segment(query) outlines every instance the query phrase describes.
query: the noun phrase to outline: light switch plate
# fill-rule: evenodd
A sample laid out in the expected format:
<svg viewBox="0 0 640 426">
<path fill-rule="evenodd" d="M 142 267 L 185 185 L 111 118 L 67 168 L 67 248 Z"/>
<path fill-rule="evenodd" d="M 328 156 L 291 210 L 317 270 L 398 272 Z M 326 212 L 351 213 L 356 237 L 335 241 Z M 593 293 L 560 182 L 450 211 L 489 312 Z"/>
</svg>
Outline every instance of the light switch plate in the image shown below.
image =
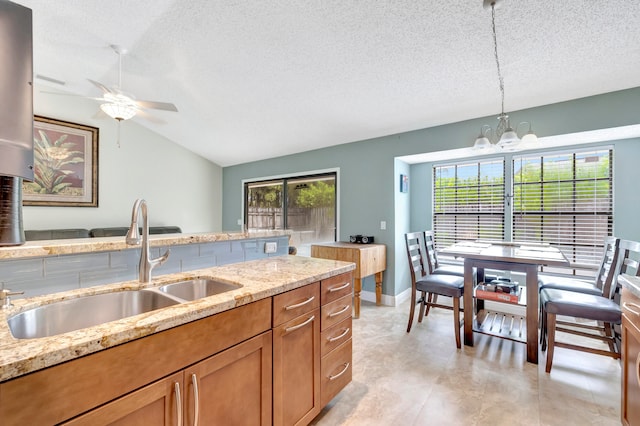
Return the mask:
<svg viewBox="0 0 640 426">
<path fill-rule="evenodd" d="M 380 229 L 382 230 L 386 230 L 386 221 L 381 221 L 380 224 Z"/>
<path fill-rule="evenodd" d="M 271 253 L 275 253 L 277 250 L 277 242 L 266 242 L 265 245 L 265 253 L 269 254 Z"/>
</svg>

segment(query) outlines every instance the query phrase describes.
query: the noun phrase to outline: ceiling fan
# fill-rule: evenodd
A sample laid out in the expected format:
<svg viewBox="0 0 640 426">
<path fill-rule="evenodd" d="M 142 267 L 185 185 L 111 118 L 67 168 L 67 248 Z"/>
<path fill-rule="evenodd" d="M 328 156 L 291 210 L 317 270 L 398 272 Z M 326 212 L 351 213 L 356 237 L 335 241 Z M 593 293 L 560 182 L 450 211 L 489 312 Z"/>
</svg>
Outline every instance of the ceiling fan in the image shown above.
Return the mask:
<svg viewBox="0 0 640 426">
<path fill-rule="evenodd" d="M 147 109 L 153 109 L 177 112 L 178 110 L 174 104 L 163 102 L 137 100 L 131 95 L 126 93 L 121 90 L 122 86 L 121 82 L 122 78 L 122 57 L 127 51 L 119 46 L 115 45 L 110 46 L 118 56 L 119 60 L 119 64 L 118 85 L 110 88 L 103 84 L 88 78 L 90 82 L 103 91 L 103 96 L 100 98 L 91 98 L 103 102 L 100 106 L 101 110 L 109 116 L 119 121 L 127 120 L 133 117 L 142 110 Z"/>
<path fill-rule="evenodd" d="M 152 109 L 176 112 L 178 111 L 177 107 L 171 103 L 152 101 L 137 100 L 130 94 L 126 93 L 121 90 L 122 70 L 122 57 L 127 51 L 119 46 L 115 45 L 111 45 L 111 47 L 118 56 L 119 60 L 119 64 L 118 85 L 110 88 L 102 83 L 89 79 L 87 80 L 100 89 L 103 93 L 102 97 L 86 97 L 101 102 L 100 107 L 102 111 L 112 118 L 120 122 L 131 118 L 140 113 L 146 118 L 152 121 L 162 122 L 145 113 L 144 109 Z M 39 79 L 61 85 L 65 85 L 65 82 L 40 75 L 35 75 Z M 75 94 L 43 91 L 42 93 L 47 93 L 57 95 L 80 96 Z"/>
</svg>

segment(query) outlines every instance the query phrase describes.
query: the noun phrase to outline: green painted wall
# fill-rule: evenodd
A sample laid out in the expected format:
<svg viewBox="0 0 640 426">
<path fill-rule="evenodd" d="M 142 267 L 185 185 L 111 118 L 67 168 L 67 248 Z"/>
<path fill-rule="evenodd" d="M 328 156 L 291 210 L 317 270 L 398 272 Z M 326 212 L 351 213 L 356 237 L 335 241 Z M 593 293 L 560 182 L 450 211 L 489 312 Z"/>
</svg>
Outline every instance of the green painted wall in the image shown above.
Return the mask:
<svg viewBox="0 0 640 426">
<path fill-rule="evenodd" d="M 472 144 L 482 124 L 495 122 L 495 114 L 486 117 L 362 141 L 224 168 L 223 181 L 222 229 L 227 230 L 238 230 L 237 220 L 242 217 L 242 180 L 247 179 L 333 168 L 340 168 L 339 204 L 340 226 L 339 239 L 344 240 L 351 234 L 357 233 L 374 235 L 376 240 L 388 246 L 387 270 L 383 285 L 383 294 L 396 295 L 408 288 L 407 264 L 404 253 L 404 233 L 408 231 L 431 228 L 430 165 L 415 165 L 411 167 L 394 158 L 399 156 L 468 147 Z M 513 122 L 531 121 L 538 136 L 564 134 L 640 123 L 640 87 L 627 90 L 509 113 Z M 616 142 L 615 210 L 616 216 L 614 225 L 616 234 L 624 238 L 640 240 L 640 229 L 635 219 L 640 197 L 634 187 L 635 182 L 640 182 L 640 144 L 637 139 Z M 410 194 L 399 194 L 399 174 L 407 171 L 410 176 Z M 366 279 L 363 288 L 368 291 L 374 291 L 373 279 Z M 387 231 L 379 230 L 381 220 L 387 221 Z"/>
</svg>

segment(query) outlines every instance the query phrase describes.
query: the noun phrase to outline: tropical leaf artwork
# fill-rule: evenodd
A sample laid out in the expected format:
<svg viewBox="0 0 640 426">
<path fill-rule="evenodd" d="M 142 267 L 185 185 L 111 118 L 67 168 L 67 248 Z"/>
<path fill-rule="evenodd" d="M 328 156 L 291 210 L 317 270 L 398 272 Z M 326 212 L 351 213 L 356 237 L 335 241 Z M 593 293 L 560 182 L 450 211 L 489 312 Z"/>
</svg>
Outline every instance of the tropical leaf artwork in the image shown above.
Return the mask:
<svg viewBox="0 0 640 426">
<path fill-rule="evenodd" d="M 39 138 L 34 138 L 34 181 L 25 185 L 26 192 L 37 194 L 57 194 L 69 192 L 71 183 L 67 182 L 63 182 L 66 177 L 74 173 L 74 171 L 66 167 L 70 165 L 84 162 L 83 153 L 74 149 L 76 144 L 67 142 L 68 134 L 61 135 L 56 141 L 52 142 L 46 132 L 39 130 Z"/>
</svg>

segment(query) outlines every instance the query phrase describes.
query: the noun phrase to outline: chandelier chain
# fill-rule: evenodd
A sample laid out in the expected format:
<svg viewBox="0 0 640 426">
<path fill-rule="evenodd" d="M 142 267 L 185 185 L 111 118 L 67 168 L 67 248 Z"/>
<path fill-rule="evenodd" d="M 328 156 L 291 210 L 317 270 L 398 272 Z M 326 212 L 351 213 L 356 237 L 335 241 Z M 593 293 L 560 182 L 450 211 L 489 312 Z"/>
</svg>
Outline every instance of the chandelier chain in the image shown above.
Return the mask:
<svg viewBox="0 0 640 426">
<path fill-rule="evenodd" d="M 501 111 L 504 115 L 504 83 L 501 71 L 498 54 L 497 41 L 496 29 L 495 20 L 495 3 L 491 4 L 492 16 L 492 30 L 494 45 L 494 55 L 496 63 L 497 71 L 499 82 L 499 86 L 501 93 Z"/>
</svg>

